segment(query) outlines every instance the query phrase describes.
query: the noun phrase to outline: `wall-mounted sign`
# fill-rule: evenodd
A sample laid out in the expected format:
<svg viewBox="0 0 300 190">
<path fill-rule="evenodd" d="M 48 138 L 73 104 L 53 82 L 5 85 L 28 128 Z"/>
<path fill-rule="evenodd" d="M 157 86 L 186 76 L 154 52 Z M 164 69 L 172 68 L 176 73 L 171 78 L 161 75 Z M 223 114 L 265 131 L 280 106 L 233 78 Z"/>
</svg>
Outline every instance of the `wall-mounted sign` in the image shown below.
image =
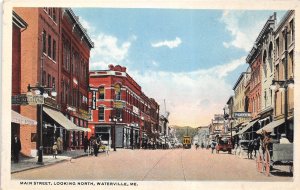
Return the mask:
<svg viewBox="0 0 300 190">
<path fill-rule="evenodd" d="M 137 107 L 133 106 L 133 112 L 138 115 L 139 115 L 139 109 Z"/>
<path fill-rule="evenodd" d="M 20 95 L 16 95 L 12 96 L 12 100 L 11 104 L 14 105 L 28 105 L 27 99 L 27 95 L 25 94 L 18 94 Z"/>
<path fill-rule="evenodd" d="M 95 110 L 96 108 L 96 91 L 92 91 L 92 110 Z"/>
<path fill-rule="evenodd" d="M 44 99 L 43 95 L 39 95 L 25 94 L 22 94 L 18 95 L 12 96 L 12 104 L 17 105 L 31 105 L 44 104 Z"/>
<path fill-rule="evenodd" d="M 121 101 L 114 101 L 114 108 L 116 108 L 121 109 L 125 107 L 125 102 Z"/>
<path fill-rule="evenodd" d="M 234 112 L 234 117 L 237 118 L 251 118 L 251 112 Z"/>
</svg>

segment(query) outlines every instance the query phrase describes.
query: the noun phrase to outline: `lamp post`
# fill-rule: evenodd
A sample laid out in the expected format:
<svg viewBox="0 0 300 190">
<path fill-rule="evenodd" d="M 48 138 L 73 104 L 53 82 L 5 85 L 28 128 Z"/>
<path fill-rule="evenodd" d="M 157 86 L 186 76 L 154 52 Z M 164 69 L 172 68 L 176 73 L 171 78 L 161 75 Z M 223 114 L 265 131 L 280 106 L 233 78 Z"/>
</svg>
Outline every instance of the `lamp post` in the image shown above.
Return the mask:
<svg viewBox="0 0 300 190">
<path fill-rule="evenodd" d="M 113 122 L 112 135 L 112 143 L 114 151 L 116 151 L 116 138 L 115 140 L 116 136 L 115 129 L 117 122 L 122 122 L 122 118 L 115 116 L 109 116 L 109 121 L 112 122 Z"/>
<path fill-rule="evenodd" d="M 277 88 L 277 83 L 279 86 L 279 91 L 283 91 L 285 92 L 284 95 L 284 115 L 285 129 L 285 133 L 287 136 L 288 128 L 288 124 L 287 120 L 288 114 L 288 87 L 291 88 L 295 87 L 294 86 L 294 81 L 292 77 L 291 76 L 288 80 L 288 42 L 288 33 L 287 28 L 286 26 L 284 30 L 285 40 L 285 57 L 284 72 L 285 70 L 284 80 L 272 80 L 272 84 L 270 87 L 271 90 L 276 90 Z"/>
<path fill-rule="evenodd" d="M 133 133 L 133 129 L 134 123 L 131 123 L 131 131 L 130 135 L 131 147 L 132 151 L 134 148 L 134 144 L 133 146 L 134 141 L 133 140 L 134 136 Z"/>
<path fill-rule="evenodd" d="M 37 164 L 42 165 L 43 165 L 43 142 L 42 138 L 43 134 L 43 104 L 37 104 L 37 116 L 38 120 L 37 125 L 37 137 L 38 137 L 37 141 L 38 155 L 38 159 Z M 56 97 L 57 93 L 55 90 L 55 85 L 54 83 L 52 87 L 45 87 L 39 84 L 39 83 L 35 86 L 31 87 L 29 83 L 27 87 L 28 92 L 34 91 L 36 95 L 43 95 L 44 99 L 48 97 L 48 93 L 47 92 L 51 91 L 51 96 Z"/>
</svg>

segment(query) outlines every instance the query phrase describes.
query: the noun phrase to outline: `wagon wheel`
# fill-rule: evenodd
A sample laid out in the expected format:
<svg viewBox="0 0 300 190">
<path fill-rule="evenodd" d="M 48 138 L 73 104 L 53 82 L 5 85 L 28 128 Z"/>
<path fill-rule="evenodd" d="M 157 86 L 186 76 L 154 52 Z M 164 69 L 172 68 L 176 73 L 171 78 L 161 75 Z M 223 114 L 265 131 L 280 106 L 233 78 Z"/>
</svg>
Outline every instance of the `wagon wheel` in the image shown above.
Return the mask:
<svg viewBox="0 0 300 190">
<path fill-rule="evenodd" d="M 258 154 L 256 161 L 257 171 L 261 173 L 262 173 L 263 166 L 263 162 L 261 154 L 259 152 L 259 156 Z"/>
<path fill-rule="evenodd" d="M 270 160 L 270 154 L 268 149 L 267 151 L 266 149 L 264 162 L 265 166 L 265 172 L 266 176 L 270 176 L 270 163 L 271 165 Z"/>
</svg>

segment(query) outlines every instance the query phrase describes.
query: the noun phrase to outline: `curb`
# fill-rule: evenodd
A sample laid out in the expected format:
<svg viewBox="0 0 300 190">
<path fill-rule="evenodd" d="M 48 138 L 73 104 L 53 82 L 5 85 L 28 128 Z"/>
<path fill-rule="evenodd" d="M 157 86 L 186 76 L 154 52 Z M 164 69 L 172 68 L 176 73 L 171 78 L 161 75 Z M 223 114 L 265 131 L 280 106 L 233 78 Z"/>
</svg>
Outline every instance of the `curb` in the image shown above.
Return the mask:
<svg viewBox="0 0 300 190">
<path fill-rule="evenodd" d="M 45 167 L 60 163 L 68 161 L 70 161 L 70 158 L 73 159 L 75 159 L 83 157 L 88 156 L 88 154 L 83 154 L 85 155 L 80 155 L 61 160 L 54 162 L 43 165 L 35 165 L 35 166 L 23 169 L 11 172 L 11 174 L 17 173 L 25 171 L 34 169 L 38 168 Z"/>
</svg>

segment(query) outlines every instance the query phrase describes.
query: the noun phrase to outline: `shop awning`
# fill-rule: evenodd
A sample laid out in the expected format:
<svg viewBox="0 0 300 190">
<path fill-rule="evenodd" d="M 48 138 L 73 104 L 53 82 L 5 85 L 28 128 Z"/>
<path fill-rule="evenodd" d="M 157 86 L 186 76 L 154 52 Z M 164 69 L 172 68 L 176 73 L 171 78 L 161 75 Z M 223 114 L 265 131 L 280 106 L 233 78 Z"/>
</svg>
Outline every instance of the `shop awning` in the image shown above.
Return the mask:
<svg viewBox="0 0 300 190">
<path fill-rule="evenodd" d="M 265 126 L 257 131 L 256 133 L 259 134 L 261 134 L 264 129 L 266 132 L 272 132 L 274 128 L 284 123 L 285 121 L 284 117 L 283 119 L 277 120 L 270 123 Z"/>
<path fill-rule="evenodd" d="M 81 129 L 85 132 L 91 132 L 91 129 L 89 128 L 83 128 Z"/>
<path fill-rule="evenodd" d="M 60 112 L 55 110 L 44 107 L 43 110 L 43 111 L 53 119 L 67 130 L 70 131 L 84 131 L 86 128 L 79 127 L 72 122 L 67 118 Z"/>
<path fill-rule="evenodd" d="M 257 119 L 253 121 L 248 123 L 247 126 L 246 126 L 241 130 L 236 134 L 240 134 L 238 135 L 242 134 L 252 127 L 257 121 L 258 123 L 258 119 Z"/>
<path fill-rule="evenodd" d="M 14 123 L 25 125 L 37 125 L 37 121 L 34 120 L 21 115 L 21 114 L 18 113 L 12 110 L 11 111 L 11 122 Z"/>
</svg>

